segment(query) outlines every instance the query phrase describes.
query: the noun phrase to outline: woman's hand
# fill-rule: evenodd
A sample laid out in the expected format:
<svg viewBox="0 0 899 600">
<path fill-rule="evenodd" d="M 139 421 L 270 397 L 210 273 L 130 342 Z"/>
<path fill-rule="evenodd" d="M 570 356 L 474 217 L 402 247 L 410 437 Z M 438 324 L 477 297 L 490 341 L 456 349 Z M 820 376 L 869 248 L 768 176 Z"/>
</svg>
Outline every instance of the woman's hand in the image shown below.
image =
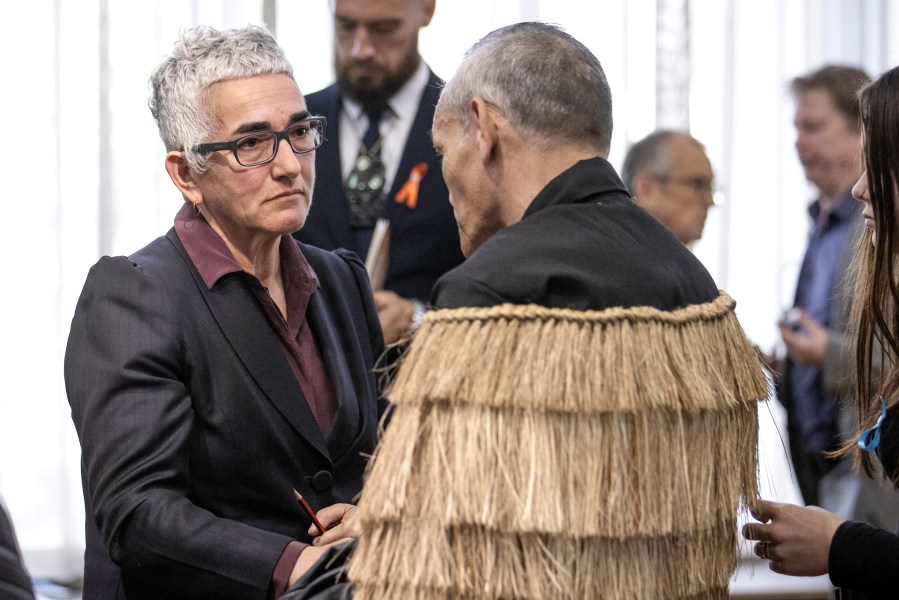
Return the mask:
<svg viewBox="0 0 899 600">
<path fill-rule="evenodd" d="M 843 519 L 820 508 L 812 506 L 806 507 L 762 500 L 751 514 L 762 523 L 749 523 L 744 525 L 742 534 L 746 539 L 757 541 L 754 547 L 755 554 L 761 558 L 771 561 L 769 567 L 774 572 L 796 576 L 814 576 L 827 574 L 829 553 L 833 536 Z"/>
<path fill-rule="evenodd" d="M 389 344 L 397 342 L 407 334 L 412 323 L 415 307 L 412 301 L 399 296 L 395 293 L 387 290 L 380 290 L 373 293 L 376 308 L 381 324 L 385 342 Z"/>
<path fill-rule="evenodd" d="M 327 530 L 321 535 L 315 525 L 310 526 L 308 533 L 313 536 L 312 545 L 317 546 L 323 546 L 344 539 L 358 537 L 359 533 L 355 526 L 353 516 L 357 507 L 351 504 L 339 503 L 320 509 L 315 515 Z"/>
</svg>

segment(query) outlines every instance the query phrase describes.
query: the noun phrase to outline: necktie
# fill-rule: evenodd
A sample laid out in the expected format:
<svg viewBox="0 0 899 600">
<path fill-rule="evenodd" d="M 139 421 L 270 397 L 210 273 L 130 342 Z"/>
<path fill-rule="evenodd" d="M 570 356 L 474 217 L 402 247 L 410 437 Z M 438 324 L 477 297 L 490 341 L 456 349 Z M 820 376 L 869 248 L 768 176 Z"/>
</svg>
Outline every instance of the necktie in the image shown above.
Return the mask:
<svg viewBox="0 0 899 600">
<path fill-rule="evenodd" d="M 366 150 L 371 150 L 372 148 L 380 137 L 379 125 L 383 110 L 379 109 L 376 109 L 369 113 L 368 112 L 369 122 L 369 126 L 363 137 L 363 143 Z"/>
</svg>

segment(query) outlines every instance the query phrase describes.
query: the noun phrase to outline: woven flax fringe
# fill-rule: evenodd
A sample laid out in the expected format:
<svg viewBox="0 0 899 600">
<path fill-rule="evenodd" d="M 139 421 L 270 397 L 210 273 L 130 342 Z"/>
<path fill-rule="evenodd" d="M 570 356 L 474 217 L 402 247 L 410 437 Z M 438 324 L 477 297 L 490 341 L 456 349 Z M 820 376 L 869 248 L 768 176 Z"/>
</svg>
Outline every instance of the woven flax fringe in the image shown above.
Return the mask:
<svg viewBox="0 0 899 600">
<path fill-rule="evenodd" d="M 363 532 L 349 572 L 360 598 L 446 599 L 673 598 L 727 598 L 727 584 L 736 562 L 736 514 L 757 497 L 757 403 L 769 390 L 755 353 L 734 316 L 734 301 L 723 293 L 715 301 L 671 312 L 645 308 L 582 311 L 506 305 L 485 309 L 441 310 L 428 314 L 411 346 L 389 395 L 397 408 L 370 467 L 357 513 Z"/>
</svg>

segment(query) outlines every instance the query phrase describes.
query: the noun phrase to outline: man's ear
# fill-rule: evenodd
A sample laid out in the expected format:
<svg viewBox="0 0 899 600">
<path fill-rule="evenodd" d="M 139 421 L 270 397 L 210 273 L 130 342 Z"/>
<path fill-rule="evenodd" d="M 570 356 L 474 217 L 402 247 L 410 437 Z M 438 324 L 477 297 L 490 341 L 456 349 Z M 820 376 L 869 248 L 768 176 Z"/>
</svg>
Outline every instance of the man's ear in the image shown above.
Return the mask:
<svg viewBox="0 0 899 600">
<path fill-rule="evenodd" d="M 495 108 L 487 102 L 482 97 L 474 97 L 470 102 L 469 108 L 470 114 L 470 123 L 475 126 L 479 153 L 484 160 L 489 160 L 493 155 L 497 146 L 499 137 L 498 126 L 498 114 Z"/>
<path fill-rule="evenodd" d="M 641 199 L 647 199 L 651 198 L 655 190 L 656 181 L 654 177 L 647 173 L 642 173 L 637 175 L 633 178 L 632 189 L 630 191 L 632 197 L 636 197 L 639 204 Z"/>
<path fill-rule="evenodd" d="M 420 27 L 425 27 L 429 25 L 433 17 L 436 7 L 436 0 L 420 0 L 422 3 L 421 7 L 422 11 L 422 19 L 420 23 Z"/>
<path fill-rule="evenodd" d="M 186 201 L 190 202 L 193 206 L 199 206 L 203 200 L 201 191 L 195 180 L 196 174 L 189 167 L 184 157 L 183 152 L 177 151 L 171 151 L 167 153 L 165 160 L 165 168 L 171 179 L 181 192 Z"/>
</svg>

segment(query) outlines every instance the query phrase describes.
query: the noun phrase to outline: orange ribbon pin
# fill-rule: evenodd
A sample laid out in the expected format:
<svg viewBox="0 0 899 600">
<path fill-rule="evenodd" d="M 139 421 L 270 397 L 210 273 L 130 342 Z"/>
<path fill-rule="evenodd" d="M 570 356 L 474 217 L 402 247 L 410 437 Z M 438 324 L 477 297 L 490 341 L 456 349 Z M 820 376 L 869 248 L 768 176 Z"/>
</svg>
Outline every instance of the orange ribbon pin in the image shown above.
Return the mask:
<svg viewBox="0 0 899 600">
<path fill-rule="evenodd" d="M 422 162 L 417 164 L 412 168 L 408 179 L 396 194 L 395 199 L 396 203 L 404 203 L 410 209 L 415 209 L 418 201 L 420 182 L 427 171 L 428 167 L 426 163 Z"/>
</svg>

